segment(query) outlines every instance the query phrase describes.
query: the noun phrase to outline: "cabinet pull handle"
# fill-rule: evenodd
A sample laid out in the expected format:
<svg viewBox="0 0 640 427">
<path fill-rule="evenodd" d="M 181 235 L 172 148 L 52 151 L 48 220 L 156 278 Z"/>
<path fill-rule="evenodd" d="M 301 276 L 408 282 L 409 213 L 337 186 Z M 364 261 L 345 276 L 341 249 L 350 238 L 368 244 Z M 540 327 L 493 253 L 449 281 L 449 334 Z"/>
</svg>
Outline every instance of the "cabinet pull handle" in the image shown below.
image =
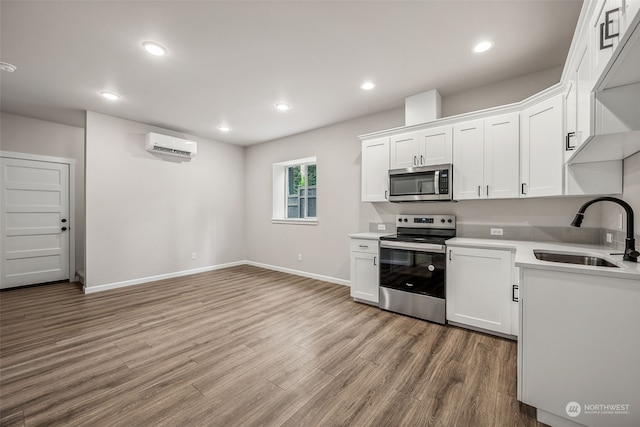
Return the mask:
<svg viewBox="0 0 640 427">
<path fill-rule="evenodd" d="M 615 33 L 615 34 L 609 31 L 615 22 L 610 16 L 611 14 L 619 12 L 620 8 L 615 8 L 610 10 L 605 13 L 605 18 L 604 22 L 600 24 L 600 50 L 608 48 L 613 47 L 613 41 L 605 46 L 605 40 L 609 40 L 619 36 L 619 31 Z"/>
<path fill-rule="evenodd" d="M 487 185 L 486 188 L 486 194 L 488 198 L 489 195 L 489 185 Z"/>
<path fill-rule="evenodd" d="M 523 195 L 526 195 L 527 194 L 526 189 L 526 185 L 527 185 L 526 183 L 522 183 L 521 186 L 521 191 Z"/>
<path fill-rule="evenodd" d="M 367 248 L 370 246 L 366 245 L 359 245 L 360 248 Z"/>
<path fill-rule="evenodd" d="M 574 138 L 576 134 L 575 132 L 568 132 L 566 138 L 566 151 L 576 150 L 575 149 L 575 145 L 573 146 L 570 145 L 570 140 L 573 136 Z"/>
<path fill-rule="evenodd" d="M 449 254 L 449 260 L 452 261 L 452 252 L 450 249 Z"/>
<path fill-rule="evenodd" d="M 388 190 L 385 190 L 385 194 L 384 196 L 385 200 L 388 200 Z"/>
<path fill-rule="evenodd" d="M 513 285 L 512 288 L 512 301 L 514 302 L 518 302 L 519 300 L 519 286 L 517 285 Z"/>
<path fill-rule="evenodd" d="M 373 263 L 374 266 L 378 265 L 377 264 L 377 258 L 378 257 L 374 256 Z"/>
<path fill-rule="evenodd" d="M 417 166 L 417 156 L 414 156 L 414 158 L 413 162 L 414 166 Z"/>
<path fill-rule="evenodd" d="M 478 197 L 481 197 L 481 186 L 478 186 Z"/>
<path fill-rule="evenodd" d="M 424 159 L 423 155 L 420 155 L 420 165 L 424 165 Z"/>
</svg>

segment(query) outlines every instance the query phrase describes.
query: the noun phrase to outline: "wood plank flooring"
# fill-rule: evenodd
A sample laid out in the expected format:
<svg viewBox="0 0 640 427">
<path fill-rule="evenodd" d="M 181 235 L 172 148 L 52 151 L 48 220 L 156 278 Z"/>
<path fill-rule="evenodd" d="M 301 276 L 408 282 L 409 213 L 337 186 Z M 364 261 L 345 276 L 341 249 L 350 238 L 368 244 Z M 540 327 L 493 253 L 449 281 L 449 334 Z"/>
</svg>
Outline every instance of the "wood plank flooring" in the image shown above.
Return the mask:
<svg viewBox="0 0 640 427">
<path fill-rule="evenodd" d="M 249 266 L 243 266 L 87 295 L 75 284 L 65 283 L 0 292 L 0 425 L 9 426 L 349 426 L 538 426 L 533 409 L 516 401 L 516 343 L 507 340 L 398 315 L 351 301 L 347 287 Z"/>
</svg>

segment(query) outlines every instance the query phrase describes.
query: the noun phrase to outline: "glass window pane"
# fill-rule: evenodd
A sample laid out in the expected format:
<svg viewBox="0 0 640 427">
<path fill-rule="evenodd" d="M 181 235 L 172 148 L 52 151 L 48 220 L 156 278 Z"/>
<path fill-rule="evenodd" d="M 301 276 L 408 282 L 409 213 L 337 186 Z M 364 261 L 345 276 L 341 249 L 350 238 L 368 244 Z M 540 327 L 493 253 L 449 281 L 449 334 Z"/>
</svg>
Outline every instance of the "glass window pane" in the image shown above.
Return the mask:
<svg viewBox="0 0 640 427">
<path fill-rule="evenodd" d="M 316 218 L 316 164 L 306 164 L 287 167 L 286 187 L 287 195 L 286 201 L 287 205 L 286 208 L 287 218 Z"/>
</svg>

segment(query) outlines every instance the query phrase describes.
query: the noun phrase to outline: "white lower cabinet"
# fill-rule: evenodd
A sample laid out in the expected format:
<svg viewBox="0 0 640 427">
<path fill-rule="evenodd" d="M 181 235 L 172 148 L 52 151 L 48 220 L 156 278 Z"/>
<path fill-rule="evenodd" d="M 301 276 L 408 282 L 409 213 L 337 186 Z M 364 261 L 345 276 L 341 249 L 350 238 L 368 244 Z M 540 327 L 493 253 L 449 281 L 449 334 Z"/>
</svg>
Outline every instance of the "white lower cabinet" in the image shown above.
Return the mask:
<svg viewBox="0 0 640 427">
<path fill-rule="evenodd" d="M 640 345 L 636 333 L 640 324 L 640 289 L 636 278 L 626 279 L 590 274 L 521 267 L 522 325 L 518 343 L 518 399 L 537 409 L 537 420 L 552 426 L 605 426 L 640 427 Z"/>
<path fill-rule="evenodd" d="M 518 316 L 517 297 L 517 274 L 515 269 L 513 251 L 466 247 L 448 247 L 446 282 L 446 316 L 448 321 L 460 325 L 504 335 L 517 335 L 518 326 L 517 321 Z"/>
<path fill-rule="evenodd" d="M 351 283 L 350 296 L 357 300 L 377 305 L 379 301 L 379 281 L 378 252 L 379 242 L 375 240 L 357 239 L 353 238 L 351 242 L 350 262 L 351 268 Z"/>
</svg>

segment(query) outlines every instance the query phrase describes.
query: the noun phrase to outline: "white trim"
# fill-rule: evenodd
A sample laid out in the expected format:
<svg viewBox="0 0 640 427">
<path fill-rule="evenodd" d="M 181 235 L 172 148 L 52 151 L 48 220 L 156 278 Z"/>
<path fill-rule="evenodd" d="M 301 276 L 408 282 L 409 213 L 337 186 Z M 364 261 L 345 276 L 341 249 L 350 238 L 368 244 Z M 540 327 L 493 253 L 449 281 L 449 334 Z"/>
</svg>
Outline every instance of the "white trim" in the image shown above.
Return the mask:
<svg viewBox="0 0 640 427">
<path fill-rule="evenodd" d="M 500 114 L 505 114 L 514 112 L 518 113 L 531 106 L 548 99 L 565 91 L 565 85 L 562 83 L 558 83 L 533 95 L 521 101 L 509 104 L 492 107 L 481 110 L 458 114 L 459 115 L 449 116 L 425 123 L 407 126 L 403 126 L 364 134 L 357 136 L 361 140 L 366 140 L 381 137 L 385 137 L 410 132 L 423 130 L 446 125 L 452 125 L 472 120 L 485 118 Z"/>
<path fill-rule="evenodd" d="M 49 163 L 68 164 L 68 193 L 69 237 L 69 281 L 76 281 L 78 277 L 76 274 L 76 245 L 75 241 L 76 215 L 76 175 L 75 171 L 76 161 L 75 159 L 15 152 L 0 150 L 0 157 L 11 159 L 38 161 Z"/>
<path fill-rule="evenodd" d="M 342 279 L 297 270 L 266 264 L 251 261 L 247 261 L 246 264 L 252 266 L 268 269 L 281 272 L 300 276 L 318 280 L 332 283 L 345 286 L 350 286 L 350 281 Z"/>
<path fill-rule="evenodd" d="M 285 224 L 306 225 L 318 225 L 318 223 L 317 219 L 290 219 L 272 218 L 271 222 L 273 223 L 271 224 Z"/>
<path fill-rule="evenodd" d="M 38 161 L 42 161 L 50 163 L 60 163 L 72 165 L 75 165 L 76 161 L 75 159 L 69 158 L 56 157 L 40 155 L 7 151 L 2 150 L 0 153 L 0 157 L 11 158 L 26 160 Z"/>
<path fill-rule="evenodd" d="M 248 264 L 246 261 L 237 261 L 228 263 L 193 269 L 146 277 L 123 281 L 94 286 L 89 286 L 85 285 L 83 288 L 84 293 L 87 294 L 125 287 L 166 279 L 167 279 L 201 273 L 231 267 Z"/>
</svg>

